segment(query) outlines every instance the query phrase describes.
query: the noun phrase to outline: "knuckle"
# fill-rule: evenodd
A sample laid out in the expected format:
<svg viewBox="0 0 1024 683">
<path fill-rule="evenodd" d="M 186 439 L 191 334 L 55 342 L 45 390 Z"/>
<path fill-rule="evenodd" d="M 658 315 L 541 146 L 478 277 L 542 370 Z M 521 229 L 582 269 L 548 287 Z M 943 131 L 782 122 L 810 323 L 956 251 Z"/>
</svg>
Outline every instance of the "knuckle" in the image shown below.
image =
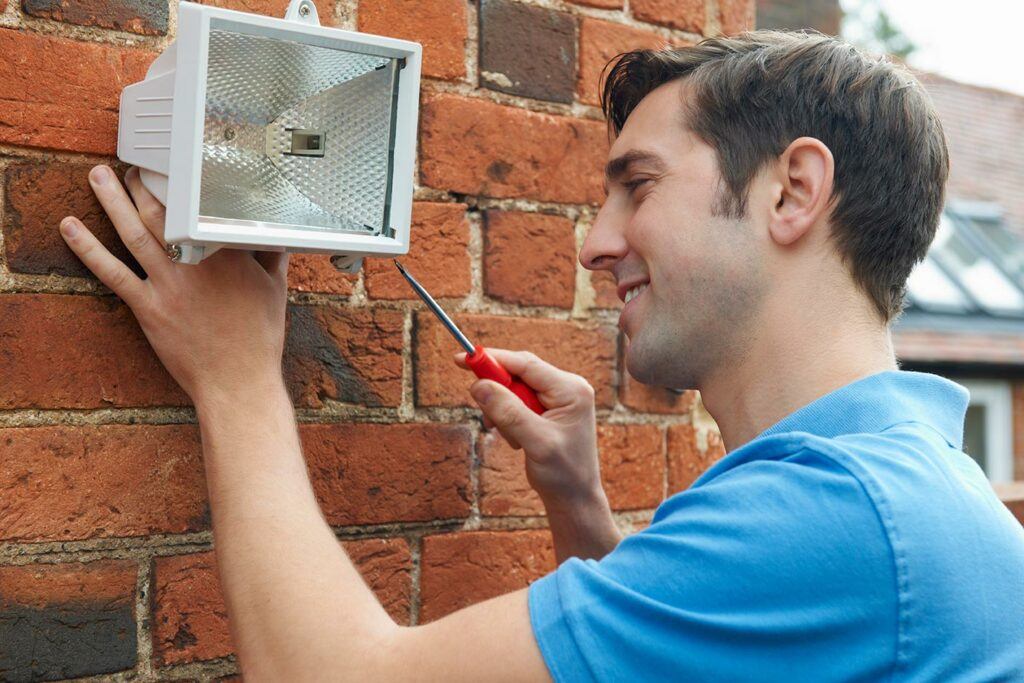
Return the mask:
<svg viewBox="0 0 1024 683">
<path fill-rule="evenodd" d="M 576 380 L 574 384 L 577 395 L 581 399 L 589 401 L 593 401 L 595 397 L 595 391 L 592 385 L 585 379 L 575 375 Z"/>
<path fill-rule="evenodd" d="M 130 235 L 126 241 L 126 246 L 133 252 L 140 250 L 148 246 L 153 237 L 150 234 L 146 229 L 136 231 Z"/>
<path fill-rule="evenodd" d="M 103 280 L 110 289 L 116 292 L 122 290 L 128 282 L 127 274 L 124 269 L 113 267 L 107 269 Z"/>
</svg>

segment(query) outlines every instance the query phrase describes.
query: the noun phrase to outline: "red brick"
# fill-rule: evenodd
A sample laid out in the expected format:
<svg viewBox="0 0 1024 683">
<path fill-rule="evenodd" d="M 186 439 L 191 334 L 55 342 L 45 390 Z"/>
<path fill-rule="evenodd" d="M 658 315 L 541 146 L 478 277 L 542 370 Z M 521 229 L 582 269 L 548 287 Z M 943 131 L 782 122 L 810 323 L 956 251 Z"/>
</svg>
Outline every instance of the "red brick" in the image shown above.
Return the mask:
<svg viewBox="0 0 1024 683">
<path fill-rule="evenodd" d="M 466 532 L 424 537 L 421 562 L 420 619 L 422 623 L 434 620 L 472 604 L 525 587 L 534 580 L 553 570 L 556 564 L 550 533 L 544 530 L 509 532 Z"/>
<path fill-rule="evenodd" d="M 470 264 L 468 252 L 469 230 L 464 204 L 417 202 L 413 206 L 410 253 L 399 258 L 403 265 L 435 298 L 450 297 L 462 297 L 469 294 L 471 283 Z M 370 259 L 365 264 L 365 283 L 368 296 L 375 299 L 406 300 L 419 300 L 416 294 L 398 271 L 391 259 Z"/>
<path fill-rule="evenodd" d="M 420 143 L 420 174 L 422 183 L 430 187 L 468 194 L 496 197 L 520 197 L 554 202 L 599 204 L 603 199 L 602 176 L 608 145 L 606 127 L 602 122 L 531 112 L 518 108 L 449 94 L 425 95 L 422 111 Z"/>
<path fill-rule="evenodd" d="M 575 265 L 575 240 L 572 220 L 557 216 L 519 212 L 487 211 L 486 216 L 484 259 L 484 287 L 487 295 L 512 303 L 572 308 L 574 299 Z"/>
<path fill-rule="evenodd" d="M 755 29 L 755 0 L 718 0 L 719 14 L 719 21 L 722 34 L 731 35 L 744 31 Z"/>
<path fill-rule="evenodd" d="M 4 377 L 4 389 L 0 394 L 0 408 L 88 408 L 135 406 L 188 405 L 188 398 L 165 370 L 152 350 L 129 309 L 113 297 L 70 296 L 41 294 L 0 294 L 0 377 Z"/>
<path fill-rule="evenodd" d="M 3 641 L 2 671 L 4 680 L 51 680 L 108 674 L 132 668 L 136 663 L 137 631 L 134 610 L 137 564 L 133 561 L 116 560 L 82 563 L 0 566 L 0 622 Z"/>
<path fill-rule="evenodd" d="M 146 35 L 161 35 L 167 33 L 168 23 L 168 2 L 159 0 L 78 0 L 71 2 L 65 0 L 23 0 L 22 6 L 25 13 L 34 16 L 74 24 L 126 31 Z"/>
<path fill-rule="evenodd" d="M 614 396 L 616 335 L 611 327 L 565 321 L 463 314 L 454 316 L 455 322 L 474 343 L 501 348 L 530 350 L 543 359 L 563 369 L 583 376 L 594 386 L 597 405 L 604 407 L 612 406 Z M 415 338 L 416 402 L 422 406 L 476 406 L 467 392 L 474 379 L 472 374 L 457 367 L 451 358 L 461 348 L 430 312 L 417 312 Z"/>
<path fill-rule="evenodd" d="M 79 218 L 116 257 L 130 265 L 141 275 L 142 271 L 120 239 L 88 184 L 87 175 L 93 165 L 62 162 L 26 162 L 9 165 L 4 174 L 5 209 L 2 226 L 8 267 L 11 272 L 34 274 L 55 274 L 96 279 L 66 245 L 58 230 L 59 223 L 65 216 L 73 215 Z"/>
<path fill-rule="evenodd" d="M 666 39 L 658 34 L 588 17 L 583 19 L 580 26 L 580 59 L 578 89 L 580 100 L 587 104 L 599 105 L 599 84 L 602 72 L 608 62 L 620 53 L 639 48 L 659 49 L 666 45 Z"/>
<path fill-rule="evenodd" d="M 638 412 L 666 414 L 688 414 L 696 402 L 696 392 L 687 390 L 680 394 L 669 390 L 665 388 L 645 385 L 634 379 L 625 369 L 620 387 L 620 401 L 629 408 Z"/>
<path fill-rule="evenodd" d="M 634 16 L 642 21 L 658 24 L 681 30 L 697 33 L 702 33 L 705 26 L 705 0 L 631 0 L 630 8 Z"/>
<path fill-rule="evenodd" d="M 333 525 L 371 524 L 404 521 L 463 518 L 469 515 L 469 472 L 472 438 L 467 427 L 456 425 L 430 424 L 364 424 L 303 425 L 300 432 L 307 464 L 317 497 L 327 519 Z"/>
<path fill-rule="evenodd" d="M 154 533 L 182 533 L 209 528 L 209 520 L 198 430 L 192 425 L 153 426 L 102 426 L 14 428 L 0 430 L 0 491 L 4 492 L 0 506 L 0 537 L 4 540 L 31 541 L 69 540 L 113 536 L 141 536 Z"/>
<path fill-rule="evenodd" d="M 120 93 L 125 86 L 143 79 L 146 70 L 157 53 L 139 49 L 73 40 L 8 29 L 0 29 L 0 51 L 5 57 L 0 63 L 0 93 L 18 93 L 17 97 L 0 98 L 0 143 L 112 155 L 115 151 Z"/>
<path fill-rule="evenodd" d="M 1020 481 L 993 485 L 995 490 L 1000 499 L 1018 521 L 1024 525 L 1024 482 Z"/>
<path fill-rule="evenodd" d="M 402 346 L 403 312 L 394 310 L 344 308 L 326 306 L 290 306 L 284 362 L 285 378 L 292 396 L 298 406 L 321 407 L 325 399 L 370 406 L 397 406 L 401 403 L 402 385 Z"/>
<path fill-rule="evenodd" d="M 465 45 L 467 38 L 467 20 L 464 0 L 418 0 L 414 2 L 395 2 L 379 0 L 361 0 L 358 9 L 358 25 L 360 31 L 416 41 L 423 45 L 423 76 L 457 81 L 465 76 Z"/>
<path fill-rule="evenodd" d="M 284 18 L 290 0 L 200 0 L 200 4 L 273 17 Z M 333 8 L 322 1 L 316 3 L 321 23 L 329 25 L 333 12 Z"/>
<path fill-rule="evenodd" d="M 622 9 L 624 5 L 623 0 L 568 0 L 574 4 L 605 9 Z"/>
<path fill-rule="evenodd" d="M 686 489 L 706 470 L 726 454 L 720 435 L 716 432 L 708 432 L 706 449 L 701 450 L 697 442 L 696 432 L 691 424 L 669 426 L 667 443 L 668 461 L 668 491 L 670 495 Z"/>
<path fill-rule="evenodd" d="M 591 285 L 594 290 L 594 301 L 592 307 L 602 309 L 621 309 L 624 303 L 618 298 L 616 280 L 610 271 L 595 271 L 590 273 Z"/>
<path fill-rule="evenodd" d="M 228 625 L 227 612 L 217 573 L 215 556 L 212 551 L 199 554 L 156 558 L 155 564 L 153 597 L 154 613 L 154 657 L 158 665 L 163 666 L 225 657 L 234 653 Z M 407 543 L 401 539 L 371 539 L 342 543 L 345 549 L 391 616 L 400 623 L 408 623 L 411 586 L 410 581 L 411 561 Z"/>
<path fill-rule="evenodd" d="M 313 292 L 346 296 L 350 294 L 359 275 L 345 273 L 335 268 L 330 261 L 330 255 L 314 254 L 290 254 L 289 258 L 288 285 L 290 290 L 304 292 Z"/>
<path fill-rule="evenodd" d="M 655 425 L 598 425 L 598 445 L 603 486 L 613 510 L 646 509 L 656 507 L 663 498 L 665 460 L 662 430 Z M 499 436 L 493 432 L 482 437 L 478 450 L 481 458 L 480 485 L 481 491 L 480 510 L 486 516 L 527 516 L 543 514 L 544 510 L 539 497 L 530 487 L 525 474 L 523 451 L 515 451 Z"/>
</svg>

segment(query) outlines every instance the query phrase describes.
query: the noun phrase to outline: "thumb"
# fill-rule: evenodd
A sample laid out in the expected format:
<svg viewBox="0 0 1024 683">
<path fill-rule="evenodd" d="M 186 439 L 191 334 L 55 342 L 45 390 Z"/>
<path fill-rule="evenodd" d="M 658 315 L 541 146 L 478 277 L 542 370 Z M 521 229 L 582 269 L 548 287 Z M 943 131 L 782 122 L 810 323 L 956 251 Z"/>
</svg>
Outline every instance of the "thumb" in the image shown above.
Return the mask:
<svg viewBox="0 0 1024 683">
<path fill-rule="evenodd" d="M 470 387 L 470 393 L 479 405 L 487 419 L 494 425 L 513 448 L 524 447 L 528 450 L 541 439 L 546 427 L 545 420 L 525 405 L 521 399 L 504 386 L 490 380 L 479 380 Z"/>
</svg>

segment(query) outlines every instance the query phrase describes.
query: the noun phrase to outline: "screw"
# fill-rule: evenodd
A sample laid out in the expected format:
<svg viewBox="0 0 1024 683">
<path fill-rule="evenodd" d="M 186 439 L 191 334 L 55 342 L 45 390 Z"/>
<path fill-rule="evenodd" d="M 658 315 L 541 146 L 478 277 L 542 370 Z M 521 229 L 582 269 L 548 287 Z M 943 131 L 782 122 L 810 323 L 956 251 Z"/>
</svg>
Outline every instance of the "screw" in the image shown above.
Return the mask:
<svg viewBox="0 0 1024 683">
<path fill-rule="evenodd" d="M 304 4 L 300 6 L 299 11 L 300 16 L 304 17 L 309 15 L 310 14 L 310 10 L 308 6 L 309 5 Z"/>
<path fill-rule="evenodd" d="M 174 244 L 167 244 L 165 250 L 165 251 L 169 259 L 173 262 L 178 262 L 182 255 L 182 250 L 180 245 Z"/>
<path fill-rule="evenodd" d="M 226 128 L 224 131 L 224 138 L 229 141 L 235 139 L 235 133 L 234 129 L 230 128 Z"/>
</svg>

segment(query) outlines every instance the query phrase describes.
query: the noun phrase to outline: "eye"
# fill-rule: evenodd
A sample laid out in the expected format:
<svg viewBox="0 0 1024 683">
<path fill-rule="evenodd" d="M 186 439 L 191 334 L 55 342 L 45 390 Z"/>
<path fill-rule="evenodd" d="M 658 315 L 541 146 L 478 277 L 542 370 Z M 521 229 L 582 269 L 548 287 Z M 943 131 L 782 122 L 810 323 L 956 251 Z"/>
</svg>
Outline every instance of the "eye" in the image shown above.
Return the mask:
<svg viewBox="0 0 1024 683">
<path fill-rule="evenodd" d="M 650 178 L 636 178 L 624 183 L 624 186 L 630 194 L 633 194 L 635 191 L 646 183 L 654 181 Z"/>
</svg>

